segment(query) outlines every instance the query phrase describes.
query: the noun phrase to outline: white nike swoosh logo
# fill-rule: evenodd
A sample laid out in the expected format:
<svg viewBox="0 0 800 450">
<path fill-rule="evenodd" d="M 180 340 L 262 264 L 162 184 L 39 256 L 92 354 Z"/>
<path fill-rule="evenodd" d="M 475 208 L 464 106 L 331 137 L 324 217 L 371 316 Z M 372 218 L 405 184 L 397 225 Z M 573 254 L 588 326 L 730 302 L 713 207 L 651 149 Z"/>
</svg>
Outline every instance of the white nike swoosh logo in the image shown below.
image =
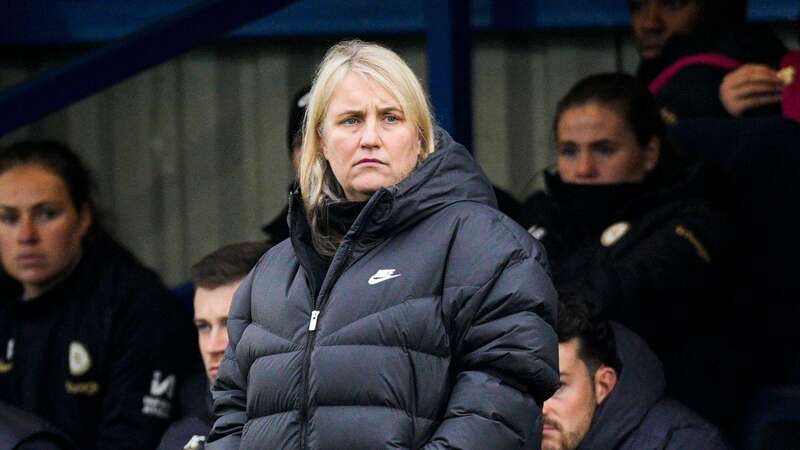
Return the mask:
<svg viewBox="0 0 800 450">
<path fill-rule="evenodd" d="M 369 286 L 370 285 L 374 285 L 392 278 L 395 278 L 401 276 L 401 274 L 391 275 L 376 275 L 378 274 L 371 276 L 368 281 Z"/>
</svg>

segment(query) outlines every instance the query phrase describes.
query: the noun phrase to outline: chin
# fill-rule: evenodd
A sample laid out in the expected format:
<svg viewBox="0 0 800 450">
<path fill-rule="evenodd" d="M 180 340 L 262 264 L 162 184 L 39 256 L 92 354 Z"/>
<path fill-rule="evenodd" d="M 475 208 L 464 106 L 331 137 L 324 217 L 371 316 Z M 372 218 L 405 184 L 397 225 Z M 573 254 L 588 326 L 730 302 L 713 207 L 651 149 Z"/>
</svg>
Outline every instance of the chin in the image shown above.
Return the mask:
<svg viewBox="0 0 800 450">
<path fill-rule="evenodd" d="M 353 184 L 353 191 L 367 198 L 377 191 L 384 187 L 391 186 L 395 182 L 385 177 L 370 177 L 370 179 L 360 180 Z"/>
<path fill-rule="evenodd" d="M 558 445 L 558 442 L 548 438 L 546 438 L 542 440 L 541 450 L 563 450 L 561 446 Z"/>
</svg>

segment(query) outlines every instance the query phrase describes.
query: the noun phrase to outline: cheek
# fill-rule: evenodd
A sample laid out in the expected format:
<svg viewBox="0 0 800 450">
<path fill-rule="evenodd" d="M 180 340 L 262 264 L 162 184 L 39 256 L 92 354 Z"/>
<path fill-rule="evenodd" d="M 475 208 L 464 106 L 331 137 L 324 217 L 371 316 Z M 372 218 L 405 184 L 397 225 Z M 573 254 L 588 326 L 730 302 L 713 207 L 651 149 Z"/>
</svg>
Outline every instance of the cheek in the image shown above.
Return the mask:
<svg viewBox="0 0 800 450">
<path fill-rule="evenodd" d="M 54 257 L 66 263 L 71 261 L 78 256 L 81 246 L 81 236 L 79 223 L 73 224 L 65 224 L 54 230 L 50 235 L 49 243 L 51 252 L 55 253 Z"/>
<path fill-rule="evenodd" d="M 339 173 L 346 168 L 354 154 L 356 147 L 354 147 L 347 136 L 331 136 L 325 140 L 324 149 L 324 156 L 335 173 Z"/>
<path fill-rule="evenodd" d="M 198 334 L 198 345 L 203 358 L 206 359 L 209 357 L 209 338 L 208 334 Z"/>
<path fill-rule="evenodd" d="M 416 167 L 421 149 L 418 144 L 409 133 L 408 135 L 404 136 L 401 143 L 396 151 L 396 156 L 392 159 L 398 163 L 394 165 L 394 171 L 399 181 L 409 175 Z"/>
<path fill-rule="evenodd" d="M 573 168 L 573 163 L 568 159 L 561 157 L 559 157 L 557 161 L 557 166 L 559 174 L 563 175 L 571 173 Z"/>
</svg>

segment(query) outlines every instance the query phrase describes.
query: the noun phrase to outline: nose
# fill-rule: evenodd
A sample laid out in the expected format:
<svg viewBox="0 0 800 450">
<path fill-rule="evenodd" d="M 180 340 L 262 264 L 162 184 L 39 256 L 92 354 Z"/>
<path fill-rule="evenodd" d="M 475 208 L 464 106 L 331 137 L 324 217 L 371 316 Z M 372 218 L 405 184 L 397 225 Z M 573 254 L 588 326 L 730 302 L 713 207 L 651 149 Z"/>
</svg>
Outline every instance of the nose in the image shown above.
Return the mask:
<svg viewBox="0 0 800 450">
<path fill-rule="evenodd" d="M 575 172 L 577 178 L 592 178 L 597 176 L 597 167 L 593 157 L 591 153 L 587 152 L 581 152 L 579 155 L 576 167 L 576 174 Z"/>
<path fill-rule="evenodd" d="M 367 118 L 362 129 L 361 139 L 360 143 L 362 148 L 375 148 L 380 146 L 380 139 L 377 120 L 371 117 Z"/>
<path fill-rule="evenodd" d="M 545 401 L 542 407 L 542 415 L 546 416 L 547 414 L 550 410 L 549 401 Z"/>
<path fill-rule="evenodd" d="M 39 235 L 38 230 L 36 225 L 31 217 L 22 217 L 20 219 L 18 231 L 18 239 L 19 243 L 32 244 L 36 243 L 39 239 Z"/>
<path fill-rule="evenodd" d="M 638 13 L 642 16 L 640 18 L 642 28 L 646 31 L 659 31 L 664 29 L 664 23 L 661 8 L 658 1 L 648 1 L 643 5 L 641 11 Z"/>
<path fill-rule="evenodd" d="M 228 343 L 228 339 L 227 328 L 224 326 L 218 326 L 212 328 L 210 339 L 210 350 L 215 353 L 223 353 L 227 347 Z"/>
</svg>

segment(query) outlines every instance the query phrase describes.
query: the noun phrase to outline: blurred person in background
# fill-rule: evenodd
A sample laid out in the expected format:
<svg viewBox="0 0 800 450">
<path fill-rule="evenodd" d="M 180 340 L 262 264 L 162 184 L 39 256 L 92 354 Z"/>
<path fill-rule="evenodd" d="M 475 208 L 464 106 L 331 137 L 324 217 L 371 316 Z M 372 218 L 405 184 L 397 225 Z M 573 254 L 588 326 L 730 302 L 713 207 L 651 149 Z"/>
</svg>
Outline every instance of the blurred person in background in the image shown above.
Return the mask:
<svg viewBox="0 0 800 450">
<path fill-rule="evenodd" d="M 665 364 L 671 395 L 708 417 L 718 420 L 727 412 L 716 390 L 736 381 L 728 375 L 720 382 L 715 371 L 724 366 L 716 360 L 728 356 L 725 330 L 727 309 L 718 303 L 725 295 L 719 278 L 728 243 L 724 216 L 705 200 L 701 168 L 684 165 L 664 135 L 664 126 L 652 96 L 634 77 L 624 74 L 598 74 L 579 80 L 558 103 L 553 126 L 557 156 L 557 173 L 545 173 L 546 189 L 533 194 L 526 203 L 528 231 L 546 247 L 556 288 L 577 291 L 599 316 L 616 320 L 643 336 Z"/>
<path fill-rule="evenodd" d="M 201 449 L 206 437 L 214 422 L 210 387 L 214 382 L 228 344 L 227 324 L 231 301 L 235 292 L 242 280 L 250 271 L 270 246 L 264 242 L 242 242 L 225 246 L 205 256 L 191 267 L 191 278 L 196 288 L 193 301 L 194 321 L 197 332 L 197 341 L 205 369 L 205 375 L 200 374 L 189 379 L 178 395 L 181 412 L 181 419 L 171 425 L 162 439 L 158 450 Z"/>
<path fill-rule="evenodd" d="M 782 114 L 780 104 L 783 91 L 786 85 L 777 74 L 787 47 L 767 28 L 747 25 L 747 0 L 628 0 L 634 38 L 641 60 L 637 73 L 638 79 L 649 85 L 667 119 L 671 122 L 698 117 L 738 117 L 744 115 Z"/>
<path fill-rule="evenodd" d="M 665 387 L 669 380 L 665 380 L 661 363 L 642 338 L 618 323 L 591 318 L 587 304 L 572 293 L 566 292 L 561 294 L 557 331 L 559 338 L 559 362 L 561 386 L 555 394 L 545 402 L 542 410 L 544 426 L 542 450 L 610 449 L 623 450 L 655 449 L 676 450 L 692 449 L 725 450 L 730 449 L 718 430 L 683 405 L 665 396 Z"/>
<path fill-rule="evenodd" d="M 4 270 L 19 286 L 19 295 L 0 297 L 0 400 L 41 416 L 69 436 L 82 449 L 139 449 L 154 448 L 173 414 L 174 393 L 187 372 L 196 367 L 196 347 L 191 345 L 191 323 L 155 274 L 141 265 L 130 253 L 112 239 L 98 224 L 90 174 L 76 155 L 64 145 L 49 141 L 19 143 L 0 150 L 0 253 Z"/>
<path fill-rule="evenodd" d="M 290 114 L 287 129 L 287 145 L 292 166 L 293 172 L 293 178 L 288 189 L 290 193 L 296 185 L 296 179 L 299 169 L 302 144 L 302 126 L 309 99 L 310 85 L 306 85 L 299 91 L 295 94 L 290 105 Z M 288 204 L 283 210 L 274 217 L 272 221 L 262 227 L 262 230 L 266 236 L 268 242 L 274 245 L 289 237 L 289 228 L 287 219 L 288 215 Z"/>
</svg>

